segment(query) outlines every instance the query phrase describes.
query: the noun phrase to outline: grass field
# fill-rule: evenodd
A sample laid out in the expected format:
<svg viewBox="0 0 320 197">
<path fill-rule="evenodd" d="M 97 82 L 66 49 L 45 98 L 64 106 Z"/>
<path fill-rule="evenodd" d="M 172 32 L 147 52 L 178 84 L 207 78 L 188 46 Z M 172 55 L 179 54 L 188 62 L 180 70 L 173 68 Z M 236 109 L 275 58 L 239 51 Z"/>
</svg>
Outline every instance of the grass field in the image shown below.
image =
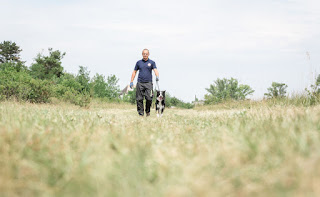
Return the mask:
<svg viewBox="0 0 320 197">
<path fill-rule="evenodd" d="M 164 116 L 160 119 L 156 117 L 154 110 L 149 118 L 138 117 L 135 106 L 124 104 L 112 104 L 94 103 L 87 109 L 67 104 L 36 104 L 9 102 L 1 102 L 0 110 L 0 196 L 162 196 L 320 196 L 320 106 L 307 107 L 291 105 L 271 105 L 265 102 L 246 103 L 230 107 L 223 105 L 198 107 L 192 110 L 180 109 L 166 109 Z"/>
</svg>

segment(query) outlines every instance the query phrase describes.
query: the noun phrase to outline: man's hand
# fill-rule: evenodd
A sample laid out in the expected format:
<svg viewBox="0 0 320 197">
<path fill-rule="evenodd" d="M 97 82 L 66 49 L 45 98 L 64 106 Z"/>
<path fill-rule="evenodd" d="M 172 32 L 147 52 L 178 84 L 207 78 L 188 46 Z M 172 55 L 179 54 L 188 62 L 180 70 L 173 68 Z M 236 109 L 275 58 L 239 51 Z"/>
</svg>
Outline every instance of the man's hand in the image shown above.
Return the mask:
<svg viewBox="0 0 320 197">
<path fill-rule="evenodd" d="M 132 90 L 133 86 L 133 82 L 130 83 L 130 87 Z"/>
<path fill-rule="evenodd" d="M 156 68 L 152 70 L 154 71 L 156 77 L 156 81 L 159 81 L 159 73 L 157 69 Z"/>
</svg>

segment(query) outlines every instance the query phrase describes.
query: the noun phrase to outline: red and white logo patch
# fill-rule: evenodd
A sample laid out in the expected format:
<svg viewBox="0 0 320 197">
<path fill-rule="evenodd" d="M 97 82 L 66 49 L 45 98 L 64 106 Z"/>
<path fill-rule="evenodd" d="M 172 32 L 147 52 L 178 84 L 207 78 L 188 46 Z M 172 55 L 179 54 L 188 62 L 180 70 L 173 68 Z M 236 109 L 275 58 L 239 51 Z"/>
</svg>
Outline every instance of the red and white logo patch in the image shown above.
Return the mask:
<svg viewBox="0 0 320 197">
<path fill-rule="evenodd" d="M 148 63 L 149 68 L 151 65 L 151 63 Z"/>
</svg>

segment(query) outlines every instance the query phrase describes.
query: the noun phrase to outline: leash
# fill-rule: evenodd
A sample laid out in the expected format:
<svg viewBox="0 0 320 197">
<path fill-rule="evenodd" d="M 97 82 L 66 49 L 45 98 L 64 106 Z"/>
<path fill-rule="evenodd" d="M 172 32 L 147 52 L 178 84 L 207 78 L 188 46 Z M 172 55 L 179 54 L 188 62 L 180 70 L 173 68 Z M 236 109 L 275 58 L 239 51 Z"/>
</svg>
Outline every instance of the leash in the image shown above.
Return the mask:
<svg viewBox="0 0 320 197">
<path fill-rule="evenodd" d="M 160 90 L 159 85 L 157 80 L 156 82 L 158 89 L 159 92 Z"/>
</svg>

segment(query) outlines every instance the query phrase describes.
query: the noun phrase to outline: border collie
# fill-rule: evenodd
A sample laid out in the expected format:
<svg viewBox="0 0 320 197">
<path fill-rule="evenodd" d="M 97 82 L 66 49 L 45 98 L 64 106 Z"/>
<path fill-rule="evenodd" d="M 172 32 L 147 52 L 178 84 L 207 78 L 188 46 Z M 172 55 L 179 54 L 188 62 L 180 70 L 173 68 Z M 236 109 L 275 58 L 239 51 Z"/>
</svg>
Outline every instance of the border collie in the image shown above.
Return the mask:
<svg viewBox="0 0 320 197">
<path fill-rule="evenodd" d="M 156 104 L 156 112 L 158 117 L 162 117 L 163 112 L 165 108 L 165 91 L 159 91 L 157 90 Z"/>
</svg>

